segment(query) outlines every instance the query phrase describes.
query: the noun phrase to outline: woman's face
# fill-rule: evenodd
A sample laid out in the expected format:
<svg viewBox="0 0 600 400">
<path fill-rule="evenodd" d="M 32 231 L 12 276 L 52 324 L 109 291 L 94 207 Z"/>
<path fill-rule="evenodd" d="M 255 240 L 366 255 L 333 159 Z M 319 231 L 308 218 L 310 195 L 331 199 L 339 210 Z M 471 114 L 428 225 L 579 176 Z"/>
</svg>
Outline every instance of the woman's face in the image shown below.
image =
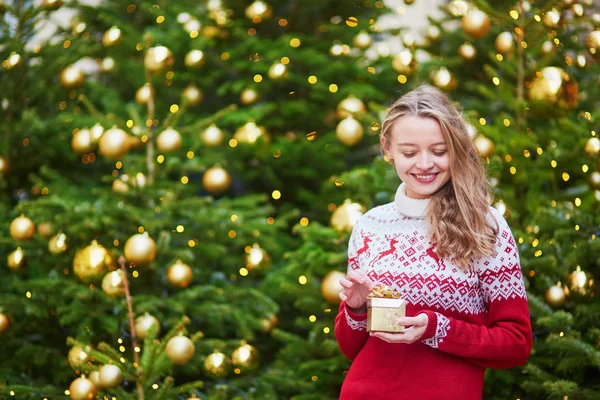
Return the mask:
<svg viewBox="0 0 600 400">
<path fill-rule="evenodd" d="M 404 116 L 397 119 L 393 124 L 391 130 L 391 141 L 387 141 L 381 136 L 381 143 L 388 157 L 392 159 L 399 177 L 406 184 L 406 193 L 408 197 L 420 199 L 428 198 L 440 189 L 450 178 L 450 156 L 448 152 L 448 147 L 438 122 L 432 118 L 423 118 L 415 116 Z"/>
</svg>

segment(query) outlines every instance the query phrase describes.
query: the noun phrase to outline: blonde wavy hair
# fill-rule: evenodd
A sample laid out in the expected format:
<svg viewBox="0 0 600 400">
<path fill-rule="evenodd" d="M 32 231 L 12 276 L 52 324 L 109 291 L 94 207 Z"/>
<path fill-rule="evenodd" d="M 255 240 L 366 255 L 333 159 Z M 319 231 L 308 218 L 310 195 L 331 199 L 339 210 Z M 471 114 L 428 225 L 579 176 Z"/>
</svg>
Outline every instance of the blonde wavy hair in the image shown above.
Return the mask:
<svg viewBox="0 0 600 400">
<path fill-rule="evenodd" d="M 497 221 L 492 222 L 489 218 L 489 207 L 491 199 L 491 189 L 477 151 L 469 136 L 466 125 L 461 115 L 461 109 L 452 103 L 446 95 L 438 89 L 429 85 L 422 85 L 403 96 L 390 107 L 382 126 L 381 135 L 387 144 L 391 143 L 392 126 L 396 120 L 405 116 L 415 116 L 423 118 L 433 118 L 438 122 L 448 148 L 450 164 L 450 180 L 431 197 L 427 212 L 430 241 L 436 245 L 439 257 L 450 260 L 464 270 L 469 270 L 475 257 L 486 256 L 493 256 L 498 230 Z M 381 151 L 385 155 L 385 147 Z"/>
</svg>

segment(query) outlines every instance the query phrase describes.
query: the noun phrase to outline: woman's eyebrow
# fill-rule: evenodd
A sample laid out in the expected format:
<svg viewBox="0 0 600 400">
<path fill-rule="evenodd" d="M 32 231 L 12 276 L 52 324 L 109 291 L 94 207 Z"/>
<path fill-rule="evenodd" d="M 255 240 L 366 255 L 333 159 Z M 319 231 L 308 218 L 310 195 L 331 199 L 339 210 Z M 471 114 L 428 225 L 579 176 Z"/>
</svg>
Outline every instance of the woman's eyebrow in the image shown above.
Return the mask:
<svg viewBox="0 0 600 400">
<path fill-rule="evenodd" d="M 401 142 L 403 143 L 397 143 L 397 146 L 409 146 L 416 147 L 417 145 L 413 143 Z M 440 145 L 446 145 L 446 142 L 438 142 L 433 144 L 429 147 Z"/>
</svg>

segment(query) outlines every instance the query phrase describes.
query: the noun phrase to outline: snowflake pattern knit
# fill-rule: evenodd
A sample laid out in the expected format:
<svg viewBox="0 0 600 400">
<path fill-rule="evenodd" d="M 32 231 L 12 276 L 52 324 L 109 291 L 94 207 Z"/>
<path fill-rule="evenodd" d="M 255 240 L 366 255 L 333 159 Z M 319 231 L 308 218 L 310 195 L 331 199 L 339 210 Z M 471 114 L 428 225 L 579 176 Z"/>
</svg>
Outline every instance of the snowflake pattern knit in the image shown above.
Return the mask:
<svg viewBox="0 0 600 400">
<path fill-rule="evenodd" d="M 425 213 L 429 200 L 407 198 L 404 183 L 398 189 L 394 202 L 374 208 L 361 217 L 355 226 L 350 239 L 348 253 L 348 270 L 360 269 L 366 272 L 370 279 L 394 287 L 407 302 L 407 317 L 427 313 L 428 327 L 420 341 L 410 344 L 394 344 L 369 336 L 366 330 L 366 314 L 355 314 L 342 301 L 335 323 L 335 333 L 341 350 L 353 362 L 341 390 L 340 400 L 366 399 L 475 400 L 482 397 L 485 368 L 508 368 L 524 364 L 531 350 L 531 329 L 529 312 L 516 243 L 504 218 L 494 209 L 490 207 L 490 216 L 497 221 L 499 230 L 494 257 L 477 258 L 469 271 L 463 271 L 449 260 L 439 258 L 428 237 Z"/>
</svg>

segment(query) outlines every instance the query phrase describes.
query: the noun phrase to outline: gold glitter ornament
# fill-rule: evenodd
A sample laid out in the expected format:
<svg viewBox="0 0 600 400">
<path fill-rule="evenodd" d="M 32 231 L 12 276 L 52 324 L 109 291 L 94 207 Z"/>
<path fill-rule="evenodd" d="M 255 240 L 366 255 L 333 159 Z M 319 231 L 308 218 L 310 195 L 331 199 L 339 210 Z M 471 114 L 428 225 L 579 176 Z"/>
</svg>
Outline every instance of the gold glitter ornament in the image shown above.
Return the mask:
<svg viewBox="0 0 600 400">
<path fill-rule="evenodd" d="M 505 54 L 511 52 L 514 46 L 514 41 L 513 36 L 511 32 L 507 31 L 500 33 L 497 37 L 495 41 L 495 47 L 497 52 L 501 54 Z"/>
<path fill-rule="evenodd" d="M 265 317 L 266 318 L 261 318 L 259 321 L 261 329 L 264 333 L 270 333 L 278 324 L 278 318 L 276 314 L 270 314 Z"/>
<path fill-rule="evenodd" d="M 136 91 L 135 98 L 136 102 L 143 105 L 147 104 L 148 102 L 155 94 L 153 87 L 150 83 L 146 83 L 140 88 Z"/>
<path fill-rule="evenodd" d="M 205 171 L 202 181 L 204 189 L 211 194 L 218 195 L 223 193 L 228 190 L 231 184 L 231 179 L 230 175 L 226 170 L 221 167 L 217 165 L 210 168 Z"/>
<path fill-rule="evenodd" d="M 595 171 L 591 173 L 588 179 L 588 181 L 590 188 L 595 189 L 600 189 L 600 172 L 596 171 Z"/>
<path fill-rule="evenodd" d="M 416 59 L 408 49 L 404 49 L 395 55 L 392 60 L 392 66 L 395 71 L 399 74 L 408 76 L 409 75 L 416 70 L 417 66 Z"/>
<path fill-rule="evenodd" d="M 124 281 L 123 274 L 122 270 L 118 269 L 117 270 L 109 272 L 105 275 L 102 281 L 102 289 L 107 296 L 111 298 L 116 298 L 121 297 L 125 295 Z"/>
<path fill-rule="evenodd" d="M 158 319 L 148 313 L 147 313 L 136 318 L 135 323 L 135 329 L 137 337 L 143 340 L 149 336 L 150 330 L 154 327 L 156 338 L 160 333 L 160 323 Z"/>
<path fill-rule="evenodd" d="M 600 57 L 600 30 L 598 30 L 591 32 L 587 37 L 586 41 L 586 45 L 590 54 L 595 57 L 598 58 Z"/>
<path fill-rule="evenodd" d="M 571 109 L 577 107 L 579 100 L 579 91 L 577 82 L 568 75 L 562 68 L 554 67 L 544 67 L 536 75 L 530 83 L 527 94 L 533 108 L 554 112 L 557 107 L 561 109 Z"/>
<path fill-rule="evenodd" d="M 68 357 L 68 361 L 72 368 L 76 370 L 80 369 L 84 365 L 90 360 L 90 356 L 79 346 L 75 345 L 69 350 Z"/>
<path fill-rule="evenodd" d="M 426 37 L 430 40 L 433 41 L 437 41 L 439 40 L 441 36 L 441 32 L 439 28 L 438 27 L 434 25 L 430 25 L 427 29 L 426 33 Z"/>
<path fill-rule="evenodd" d="M 494 145 L 493 141 L 488 138 L 481 135 L 474 138 L 473 142 L 478 152 L 481 157 L 488 157 L 488 158 L 492 156 L 494 152 Z"/>
<path fill-rule="evenodd" d="M 97 144 L 93 141 L 92 132 L 88 129 L 80 129 L 75 132 L 72 137 L 71 146 L 75 153 L 81 155 L 89 153 L 95 150 Z"/>
<path fill-rule="evenodd" d="M 49 240 L 48 247 L 49 251 L 53 254 L 56 255 L 64 253 L 68 247 L 67 238 L 66 234 L 61 232 L 54 236 Z"/>
<path fill-rule="evenodd" d="M 179 132 L 171 128 L 167 128 L 159 134 L 156 140 L 157 147 L 159 151 L 163 153 L 167 153 L 175 151 L 181 147 L 182 138 Z"/>
<path fill-rule="evenodd" d="M 212 124 L 204 130 L 201 134 L 201 138 L 202 142 L 205 146 L 212 147 L 220 146 L 224 139 L 224 135 L 222 131 L 214 124 Z"/>
<path fill-rule="evenodd" d="M 116 26 L 112 26 L 111 28 L 104 33 L 102 40 L 104 47 L 110 47 L 119 45 L 121 43 L 123 36 L 121 30 Z"/>
<path fill-rule="evenodd" d="M 93 371 L 89 373 L 88 378 L 97 388 L 100 387 L 99 376 L 99 372 L 97 371 Z"/>
<path fill-rule="evenodd" d="M 260 138 L 266 141 L 269 141 L 268 135 L 266 133 L 264 127 L 257 125 L 255 122 L 251 121 L 237 129 L 234 135 L 234 139 L 241 143 L 254 144 Z"/>
<path fill-rule="evenodd" d="M 126 155 L 131 150 L 131 142 L 128 134 L 124 131 L 116 127 L 112 127 L 105 132 L 100 139 L 99 144 L 99 152 L 108 159 L 117 160 Z"/>
<path fill-rule="evenodd" d="M 245 13 L 246 17 L 252 20 L 255 20 L 255 18 L 258 18 L 260 23 L 260 19 L 270 18 L 272 15 L 272 10 L 271 6 L 263 1 L 257 0 L 251 4 L 245 9 Z"/>
<path fill-rule="evenodd" d="M 122 180 L 120 179 L 115 179 L 113 182 L 112 187 L 112 191 L 120 193 L 124 193 L 128 192 L 130 188 L 128 184 Z"/>
<path fill-rule="evenodd" d="M 456 80 L 453 74 L 443 66 L 439 70 L 433 71 L 430 77 L 435 86 L 445 91 L 450 92 L 456 88 L 457 84 Z"/>
<path fill-rule="evenodd" d="M 248 270 L 261 269 L 267 268 L 270 264 L 270 258 L 267 252 L 263 249 L 257 244 L 254 244 L 246 256 L 246 266 Z"/>
<path fill-rule="evenodd" d="M 69 389 L 70 400 L 92 400 L 96 397 L 97 390 L 96 386 L 88 379 L 84 378 L 77 378 L 70 384 Z"/>
<path fill-rule="evenodd" d="M 204 365 L 204 372 L 209 376 L 216 379 L 225 377 L 229 373 L 230 365 L 230 361 L 225 354 L 218 351 L 216 351 L 205 358 Z"/>
<path fill-rule="evenodd" d="M 98 370 L 99 374 L 98 380 L 102 389 L 107 389 L 114 388 L 120 385 L 123 381 L 123 374 L 121 370 L 118 366 L 111 364 L 104 365 Z"/>
<path fill-rule="evenodd" d="M 8 58 L 1 64 L 6 68 L 4 69 L 10 70 L 22 64 L 22 58 L 19 54 L 15 52 L 11 52 Z"/>
<path fill-rule="evenodd" d="M 561 22 L 561 15 L 559 11 L 555 9 L 552 9 L 543 14 L 542 19 L 543 24 L 548 28 L 553 29 L 557 28 Z"/>
<path fill-rule="evenodd" d="M 63 5 L 63 1 L 61 0 L 42 0 L 40 7 L 45 10 L 49 11 L 53 11 L 58 9 Z"/>
<path fill-rule="evenodd" d="M 354 37 L 353 42 L 356 47 L 364 50 L 369 48 L 372 45 L 373 41 L 372 37 L 371 37 L 366 31 L 362 30 Z"/>
<path fill-rule="evenodd" d="M 28 218 L 22 214 L 11 222 L 9 230 L 11 235 L 14 240 L 19 241 L 23 241 L 30 240 L 33 236 L 35 232 L 35 226 L 32 220 Z"/>
<path fill-rule="evenodd" d="M 77 251 L 74 257 L 73 264 L 73 271 L 78 278 L 85 283 L 89 283 L 97 280 L 104 276 L 107 271 L 116 268 L 112 257 L 108 250 L 94 240 L 90 245 Z"/>
<path fill-rule="evenodd" d="M 544 41 L 542 44 L 541 50 L 544 55 L 552 54 L 555 50 L 556 47 L 553 42 L 549 41 Z"/>
<path fill-rule="evenodd" d="M 240 99 L 243 105 L 250 105 L 254 104 L 258 101 L 259 97 L 258 93 L 254 90 L 248 88 L 243 90 L 240 96 Z"/>
<path fill-rule="evenodd" d="M 253 371 L 257 368 L 259 364 L 259 360 L 258 351 L 254 346 L 247 344 L 243 344 L 234 350 L 231 355 L 231 359 L 233 367 L 239 369 L 241 373 L 249 372 Z"/>
<path fill-rule="evenodd" d="M 545 300 L 551 307 L 556 308 L 563 306 L 565 302 L 566 298 L 565 292 L 564 292 L 563 288 L 557 285 L 554 285 L 547 289 L 545 296 Z"/>
<path fill-rule="evenodd" d="M 360 142 L 361 138 L 363 137 L 364 131 L 362 124 L 355 119 L 350 115 L 339 122 L 336 128 L 336 136 L 344 145 L 348 146 L 352 146 Z"/>
<path fill-rule="evenodd" d="M 10 325 L 10 321 L 9 317 L 5 314 L 1 312 L 0 313 L 0 335 L 7 331 Z"/>
<path fill-rule="evenodd" d="M 587 63 L 587 59 L 584 53 L 579 53 L 576 58 L 576 63 L 577 67 L 582 68 L 584 68 L 585 67 Z"/>
<path fill-rule="evenodd" d="M 149 72 L 159 74 L 166 71 L 171 68 L 174 64 L 174 58 L 172 53 L 167 47 L 163 46 L 156 46 L 148 49 L 145 56 L 144 61 L 145 67 Z"/>
<path fill-rule="evenodd" d="M 590 156 L 595 156 L 599 154 L 600 152 L 600 139 L 597 137 L 592 137 L 586 142 L 585 147 L 584 149 L 586 154 Z"/>
<path fill-rule="evenodd" d="M 188 52 L 185 57 L 184 62 L 185 66 L 191 69 L 198 69 L 204 65 L 205 59 L 203 51 L 195 49 Z"/>
<path fill-rule="evenodd" d="M 287 66 L 283 64 L 278 62 L 279 63 L 275 63 L 270 67 L 268 71 L 268 75 L 271 79 L 276 80 L 286 79 L 288 73 L 287 68 Z"/>
<path fill-rule="evenodd" d="M 343 290 L 343 287 L 339 284 L 339 280 L 346 277 L 346 273 L 339 271 L 330 271 L 323 279 L 321 285 L 321 293 L 328 303 L 337 304 L 341 302 L 339 295 Z"/>
<path fill-rule="evenodd" d="M 349 116 L 361 116 L 366 113 L 366 108 L 364 103 L 358 98 L 352 95 L 350 95 L 341 101 L 337 106 L 337 115 L 339 119 L 343 119 Z"/>
<path fill-rule="evenodd" d="M 189 285 L 193 278 L 193 272 L 190 266 L 184 263 L 180 260 L 178 260 L 168 268 L 167 273 L 167 279 L 170 285 L 174 287 L 180 288 L 184 288 Z"/>
<path fill-rule="evenodd" d="M 188 363 L 193 357 L 195 352 L 195 348 L 194 344 L 188 337 L 182 336 L 175 336 L 168 341 L 166 347 L 166 354 L 169 359 L 173 364 L 182 365 Z"/>
<path fill-rule="evenodd" d="M 101 62 L 101 68 L 103 72 L 110 72 L 114 71 L 116 67 L 116 63 L 114 59 L 111 57 L 105 57 Z"/>
<path fill-rule="evenodd" d="M 182 94 L 183 98 L 185 99 L 186 103 L 193 106 L 198 104 L 202 101 L 203 97 L 202 91 L 195 86 L 194 84 L 189 84 L 184 90 Z"/>
<path fill-rule="evenodd" d="M 477 9 L 472 9 L 466 13 L 462 19 L 462 27 L 464 32 L 468 35 L 476 39 L 480 39 L 484 37 L 489 31 L 491 27 L 491 23 L 490 19 L 488 15 L 482 11 Z"/>
<path fill-rule="evenodd" d="M 44 238 L 49 238 L 54 232 L 54 228 L 52 223 L 48 222 L 43 222 L 38 225 L 37 229 L 39 234 Z"/>
<path fill-rule="evenodd" d="M 77 67 L 70 65 L 61 71 L 60 76 L 60 81 L 62 86 L 67 89 L 74 89 L 82 85 L 84 81 L 84 75 L 82 71 Z"/>
<path fill-rule="evenodd" d="M 469 5 L 466 1 L 462 0 L 454 0 L 449 3 L 447 7 L 451 14 L 455 16 L 456 17 L 460 17 L 466 15 L 469 9 Z"/>
<path fill-rule="evenodd" d="M 147 232 L 143 232 L 145 233 L 132 235 L 125 243 L 124 250 L 125 257 L 127 261 L 136 265 L 139 266 L 147 264 L 153 261 L 156 256 L 156 245 L 154 240 L 149 236 Z"/>
<path fill-rule="evenodd" d="M 17 247 L 17 249 L 10 253 L 7 258 L 7 264 L 9 268 L 14 271 L 20 270 L 26 266 L 27 262 L 27 258 L 25 252 L 20 248 L 22 247 Z"/>
<path fill-rule="evenodd" d="M 575 271 L 569 275 L 569 288 L 571 293 L 576 293 L 582 295 L 586 295 L 595 288 L 595 283 L 589 274 L 581 270 L 580 266 L 577 266 Z"/>
<path fill-rule="evenodd" d="M 343 204 L 336 208 L 330 219 L 330 224 L 339 234 L 351 233 L 355 224 L 365 211 L 365 207 L 358 203 L 353 203 L 351 200 L 347 199 Z"/>
<path fill-rule="evenodd" d="M 472 44 L 468 43 L 464 43 L 460 46 L 459 47 L 458 52 L 461 58 L 467 61 L 469 61 L 473 60 L 477 56 L 477 52 L 475 48 Z"/>
<path fill-rule="evenodd" d="M 0 175 L 4 175 L 8 172 L 9 168 L 9 164 L 7 160 L 5 158 L 1 157 L 0 158 Z"/>
</svg>

